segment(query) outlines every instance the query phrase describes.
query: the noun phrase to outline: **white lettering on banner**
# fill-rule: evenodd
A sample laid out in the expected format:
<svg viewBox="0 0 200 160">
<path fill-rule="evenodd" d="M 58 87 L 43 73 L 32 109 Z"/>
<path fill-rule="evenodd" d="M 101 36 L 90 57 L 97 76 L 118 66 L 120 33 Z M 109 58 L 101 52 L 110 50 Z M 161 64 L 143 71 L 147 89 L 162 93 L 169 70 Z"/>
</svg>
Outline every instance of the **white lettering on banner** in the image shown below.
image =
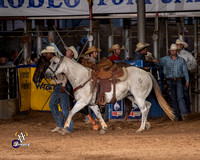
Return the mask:
<svg viewBox="0 0 200 160">
<path fill-rule="evenodd" d="M 79 15 L 89 15 L 89 11 L 88 2 L 85 0 L 0 0 L 0 16 L 46 16 Z M 145 0 L 146 8 L 146 12 L 157 12 L 180 11 L 191 11 L 195 10 L 198 11 L 200 7 L 200 0 Z M 95 0 L 93 7 L 93 13 L 95 14 L 128 13 L 137 13 L 137 0 Z"/>
</svg>

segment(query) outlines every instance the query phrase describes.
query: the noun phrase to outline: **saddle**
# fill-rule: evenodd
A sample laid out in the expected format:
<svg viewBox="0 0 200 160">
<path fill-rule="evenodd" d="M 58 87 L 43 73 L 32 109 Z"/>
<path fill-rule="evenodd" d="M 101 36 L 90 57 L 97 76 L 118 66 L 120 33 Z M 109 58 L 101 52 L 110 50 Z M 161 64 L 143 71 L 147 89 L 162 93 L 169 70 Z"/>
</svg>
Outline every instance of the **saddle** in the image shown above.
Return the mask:
<svg viewBox="0 0 200 160">
<path fill-rule="evenodd" d="M 127 79 L 127 72 L 125 68 L 125 67 L 118 66 L 117 64 L 108 59 L 104 57 L 98 64 L 96 64 L 92 72 L 93 87 L 93 91 L 96 86 L 97 90 L 97 96 L 96 103 L 103 106 L 106 105 L 105 92 L 110 92 L 111 90 L 111 84 L 113 84 L 113 97 L 110 102 L 110 103 L 114 103 L 117 101 L 116 96 L 116 83 L 120 81 L 123 81 Z"/>
</svg>

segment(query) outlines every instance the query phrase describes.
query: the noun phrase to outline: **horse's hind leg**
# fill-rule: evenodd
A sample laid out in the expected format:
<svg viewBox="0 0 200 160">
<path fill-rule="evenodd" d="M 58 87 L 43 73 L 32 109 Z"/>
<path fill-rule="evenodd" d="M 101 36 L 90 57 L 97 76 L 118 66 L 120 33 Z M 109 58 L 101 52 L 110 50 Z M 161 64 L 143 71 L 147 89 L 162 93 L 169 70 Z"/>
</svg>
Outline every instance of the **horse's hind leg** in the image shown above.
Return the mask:
<svg viewBox="0 0 200 160">
<path fill-rule="evenodd" d="M 103 130 L 106 130 L 107 128 L 107 126 L 103 118 L 102 117 L 102 116 L 99 109 L 98 105 L 92 105 L 94 106 L 90 106 L 90 107 L 94 112 L 97 117 L 98 118 Z"/>
<path fill-rule="evenodd" d="M 145 130 L 145 128 L 148 129 L 150 128 L 150 124 L 151 123 L 147 122 L 147 118 L 151 104 L 150 102 L 144 101 L 143 102 L 137 103 L 139 108 L 140 108 L 141 113 L 142 115 L 141 124 L 140 128 L 135 132 L 138 133 L 139 133 Z"/>
</svg>

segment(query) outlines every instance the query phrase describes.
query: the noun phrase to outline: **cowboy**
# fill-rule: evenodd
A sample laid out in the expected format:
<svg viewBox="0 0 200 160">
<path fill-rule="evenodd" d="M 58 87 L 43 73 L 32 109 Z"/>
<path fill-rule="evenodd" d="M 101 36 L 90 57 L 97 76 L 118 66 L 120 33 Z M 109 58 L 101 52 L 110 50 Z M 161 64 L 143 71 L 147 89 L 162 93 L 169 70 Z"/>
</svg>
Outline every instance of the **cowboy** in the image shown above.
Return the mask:
<svg viewBox="0 0 200 160">
<path fill-rule="evenodd" d="M 54 83 L 56 83 L 49 102 L 49 106 L 51 110 L 53 116 L 57 124 L 57 126 L 52 130 L 51 131 L 52 133 L 57 132 L 58 132 L 62 135 L 66 135 L 64 134 L 69 133 L 73 132 L 73 123 L 71 120 L 70 126 L 68 129 L 64 129 L 64 123 L 68 116 L 69 112 L 69 104 L 70 106 L 69 100 L 69 96 L 65 91 L 64 93 L 64 89 L 69 90 L 69 86 L 67 83 L 67 79 L 62 74 L 58 74 L 60 75 L 57 75 L 57 79 L 53 79 Z M 46 57 L 47 60 L 51 60 L 54 56 L 58 54 L 57 50 L 54 48 L 56 47 L 48 46 L 41 52 L 41 55 Z M 59 103 L 62 110 L 63 116 L 60 116 L 58 108 L 58 103 Z"/>
<path fill-rule="evenodd" d="M 95 63 L 96 64 L 98 56 L 98 52 L 102 51 L 101 50 L 101 49 L 94 47 L 96 46 L 93 46 L 89 47 L 85 53 L 86 54 L 82 56 L 81 63 L 83 66 L 90 68 L 94 68 Z M 92 117 L 94 120 L 96 117 L 93 111 L 89 108 L 88 109 L 89 113 Z M 88 117 L 86 117 L 86 123 L 90 123 L 88 121 Z"/>
<path fill-rule="evenodd" d="M 86 67 L 93 68 L 97 61 L 98 56 L 98 52 L 102 51 L 101 50 L 101 49 L 94 47 L 96 46 L 93 46 L 89 47 L 85 53 L 86 54 L 82 56 L 81 64 Z"/>
<path fill-rule="evenodd" d="M 191 53 L 185 50 L 186 47 L 187 49 L 188 45 L 186 42 L 184 42 L 181 38 L 176 40 L 176 44 L 178 49 L 178 56 L 182 57 L 186 62 L 187 64 L 187 68 L 190 74 L 191 73 L 195 70 L 197 66 L 197 62 L 196 60 Z M 189 87 L 184 86 L 184 94 L 187 107 L 188 114 L 191 113 L 190 105 L 191 105 L 190 97 L 189 92 Z"/>
<path fill-rule="evenodd" d="M 145 54 L 146 56 L 148 51 L 147 47 L 151 45 L 147 43 L 145 43 L 139 42 L 136 46 L 135 54 L 133 55 L 133 59 L 134 61 L 138 60 L 142 60 L 145 61 Z"/>
<path fill-rule="evenodd" d="M 113 45 L 112 46 L 112 47 L 108 49 L 108 51 L 113 53 L 113 55 L 108 58 L 111 60 L 121 60 L 123 59 L 118 56 L 121 54 L 121 50 L 124 50 L 125 48 L 123 45 L 121 48 L 119 44 L 115 44 Z"/>
<path fill-rule="evenodd" d="M 188 116 L 186 108 L 186 105 L 184 97 L 184 85 L 189 86 L 189 78 L 188 74 L 187 67 L 185 60 L 177 55 L 177 48 L 176 44 L 171 44 L 171 46 L 169 50 L 170 52 L 170 56 L 166 56 L 159 59 L 159 63 L 162 67 L 163 65 L 164 75 L 167 81 L 168 91 L 171 101 L 171 106 L 174 111 L 175 115 L 177 120 L 186 120 L 187 116 Z M 179 112 L 180 109 L 180 114 Z"/>
<path fill-rule="evenodd" d="M 69 58 L 73 60 L 77 59 L 78 57 L 78 53 L 74 46 L 66 47 L 64 47 L 66 51 L 65 50 L 65 55 L 62 54 L 53 41 L 53 36 L 51 35 L 49 35 L 50 46 L 53 46 L 57 51 L 59 54 L 59 55 L 68 57 Z"/>
</svg>

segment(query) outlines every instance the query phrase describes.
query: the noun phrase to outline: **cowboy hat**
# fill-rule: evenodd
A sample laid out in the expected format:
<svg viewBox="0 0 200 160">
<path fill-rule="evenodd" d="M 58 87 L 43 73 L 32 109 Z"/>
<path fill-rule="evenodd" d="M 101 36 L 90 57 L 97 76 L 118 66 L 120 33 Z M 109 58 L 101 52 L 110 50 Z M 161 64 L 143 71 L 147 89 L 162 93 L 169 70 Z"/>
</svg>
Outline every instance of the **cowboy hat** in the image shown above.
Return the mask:
<svg viewBox="0 0 200 160">
<path fill-rule="evenodd" d="M 188 44 L 182 40 L 181 39 L 177 39 L 176 42 L 176 44 L 180 44 L 184 45 L 184 48 L 187 48 L 188 46 Z"/>
<path fill-rule="evenodd" d="M 94 47 L 96 46 L 93 46 L 89 47 L 87 51 L 86 50 L 85 54 L 88 54 L 92 52 L 100 52 L 101 50 L 101 49 Z"/>
<path fill-rule="evenodd" d="M 121 48 L 119 44 L 113 44 L 115 45 L 111 45 L 113 46 L 107 50 L 110 52 L 111 52 L 115 49 L 117 49 L 124 50 L 125 48 L 123 45 Z"/>
<path fill-rule="evenodd" d="M 51 46 L 47 46 L 46 49 L 42 50 L 43 51 L 39 54 L 41 55 L 47 53 L 53 53 L 57 54 L 57 50 L 56 52 L 55 47 Z"/>
<path fill-rule="evenodd" d="M 169 51 L 170 50 L 177 50 L 177 48 L 176 44 L 171 44 Z"/>
<path fill-rule="evenodd" d="M 136 49 L 135 52 L 137 52 L 151 45 L 147 43 L 145 43 L 140 42 L 136 45 Z"/>
<path fill-rule="evenodd" d="M 78 53 L 74 46 L 69 46 L 71 47 L 63 47 L 67 50 L 70 49 L 74 54 L 74 59 L 77 59 L 78 57 Z"/>
</svg>

